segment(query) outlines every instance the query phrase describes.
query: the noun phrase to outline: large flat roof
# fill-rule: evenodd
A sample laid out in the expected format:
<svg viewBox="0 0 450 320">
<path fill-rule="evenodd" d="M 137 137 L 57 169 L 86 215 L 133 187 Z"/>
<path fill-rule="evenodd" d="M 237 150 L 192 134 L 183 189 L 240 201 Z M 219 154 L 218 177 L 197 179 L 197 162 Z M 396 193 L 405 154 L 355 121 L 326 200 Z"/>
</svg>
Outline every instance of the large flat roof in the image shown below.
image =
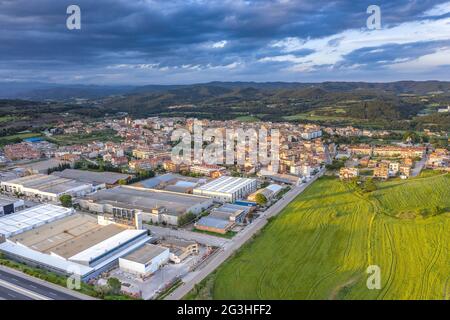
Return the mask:
<svg viewBox="0 0 450 320">
<path fill-rule="evenodd" d="M 43 192 L 58 194 L 80 187 L 85 186 L 89 186 L 85 183 L 69 179 L 62 178 L 55 175 L 36 174 L 36 175 L 27 176 L 7 181 L 6 183 L 20 185 L 25 188 L 34 189 Z"/>
<path fill-rule="evenodd" d="M 144 210 L 148 212 L 153 208 L 164 207 L 171 212 L 179 213 L 183 213 L 191 207 L 202 203 L 211 199 L 207 197 L 184 194 L 152 189 L 141 188 L 126 186 L 120 186 L 110 189 L 102 190 L 90 195 L 86 198 L 98 203 L 106 203 L 119 206 Z"/>
<path fill-rule="evenodd" d="M 233 193 L 241 188 L 246 185 L 255 182 L 255 179 L 244 178 L 236 177 L 223 176 L 206 184 L 195 189 L 207 192 L 229 193 Z"/>
<path fill-rule="evenodd" d="M 8 241 L 0 244 L 0 251 L 6 252 L 10 254 L 16 255 L 27 259 L 33 261 L 38 262 L 48 267 L 55 268 L 68 273 L 78 271 L 75 273 L 84 276 L 95 270 L 90 267 L 78 264 L 56 257 L 39 252 L 27 247 L 19 245 L 15 243 Z"/>
<path fill-rule="evenodd" d="M 125 230 L 125 228 L 114 224 L 103 226 L 97 224 L 97 219 L 88 215 L 80 214 L 76 214 L 65 218 L 42 226 L 33 230 L 28 231 L 12 238 L 9 240 L 17 242 L 40 252 L 50 254 L 52 253 L 66 259 L 95 245 Z"/>
<path fill-rule="evenodd" d="M 145 244 L 145 245 L 127 255 L 121 258 L 123 259 L 143 264 L 147 264 L 148 263 L 154 258 L 158 256 L 164 252 L 170 250 L 167 248 L 151 244 Z"/>
<path fill-rule="evenodd" d="M 88 171 L 73 169 L 66 169 L 61 172 L 54 172 L 53 175 L 64 178 L 72 179 L 83 182 L 87 183 L 98 184 L 116 184 L 120 180 L 124 180 L 128 179 L 131 175 L 126 174 L 111 172 L 96 172 Z"/>
<path fill-rule="evenodd" d="M 208 217 L 202 217 L 195 225 L 209 227 L 220 229 L 226 229 L 231 223 L 229 220 L 207 216 Z"/>
<path fill-rule="evenodd" d="M 19 234 L 55 220 L 60 219 L 73 213 L 73 209 L 66 208 L 49 204 L 37 206 L 8 215 L 0 217 L 0 233 L 8 237 Z"/>
<path fill-rule="evenodd" d="M 88 264 L 114 249 L 134 240 L 136 238 L 145 234 L 147 234 L 147 230 L 137 230 L 127 229 L 98 243 L 97 244 L 86 249 L 69 258 L 72 262 L 79 262 Z"/>
</svg>

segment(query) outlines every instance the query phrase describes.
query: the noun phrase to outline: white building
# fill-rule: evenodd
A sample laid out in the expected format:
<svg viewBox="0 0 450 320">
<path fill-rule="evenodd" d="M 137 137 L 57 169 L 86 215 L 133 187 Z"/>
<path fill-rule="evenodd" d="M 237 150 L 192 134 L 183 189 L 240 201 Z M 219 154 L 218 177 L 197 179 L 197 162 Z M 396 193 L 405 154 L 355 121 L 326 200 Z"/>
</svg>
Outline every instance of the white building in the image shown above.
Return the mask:
<svg viewBox="0 0 450 320">
<path fill-rule="evenodd" d="M 53 175 L 36 174 L 36 175 L 27 176 L 7 181 L 1 181 L 1 188 L 4 192 L 12 194 L 21 194 L 38 201 L 58 203 L 61 195 L 70 195 L 73 197 L 81 197 L 93 191 L 93 185 L 91 184 L 80 182 L 70 179 L 63 178 Z"/>
<path fill-rule="evenodd" d="M 245 198 L 248 195 L 256 191 L 257 187 L 257 181 L 253 179 L 224 176 L 197 188 L 193 189 L 194 194 L 213 198 L 215 201 L 222 202 L 233 202 L 237 200 Z"/>
<path fill-rule="evenodd" d="M 290 169 L 290 173 L 294 175 L 306 177 L 310 177 L 312 175 L 313 169 L 311 166 L 307 165 L 298 165 L 296 166 L 291 166 Z"/>
<path fill-rule="evenodd" d="M 306 140 L 309 140 L 321 137 L 322 136 L 322 132 L 320 128 L 308 128 L 303 132 L 301 133 L 301 137 Z"/>
<path fill-rule="evenodd" d="M 147 276 L 157 271 L 160 267 L 168 262 L 170 257 L 170 252 L 168 248 L 150 244 L 145 244 L 145 245 L 125 256 L 119 259 L 119 266 L 121 270 L 127 272 L 141 276 Z"/>
<path fill-rule="evenodd" d="M 72 214 L 74 210 L 50 205 L 39 206 L 0 218 L 0 233 L 6 242 L 0 243 L 0 252 L 9 258 L 29 265 L 46 269 L 65 276 L 76 274 L 84 281 L 93 278 L 117 265 L 120 257 L 125 256 L 141 247 L 150 240 L 147 230 L 134 230 L 117 224 L 99 225 L 96 218 L 88 215 L 78 214 Z"/>
<path fill-rule="evenodd" d="M 66 208 L 49 204 L 37 206 L 11 214 L 0 217 L 0 234 L 4 235 L 7 238 L 31 230 L 35 228 L 54 221 L 68 216 L 74 214 L 74 209 L 70 208 Z"/>
</svg>

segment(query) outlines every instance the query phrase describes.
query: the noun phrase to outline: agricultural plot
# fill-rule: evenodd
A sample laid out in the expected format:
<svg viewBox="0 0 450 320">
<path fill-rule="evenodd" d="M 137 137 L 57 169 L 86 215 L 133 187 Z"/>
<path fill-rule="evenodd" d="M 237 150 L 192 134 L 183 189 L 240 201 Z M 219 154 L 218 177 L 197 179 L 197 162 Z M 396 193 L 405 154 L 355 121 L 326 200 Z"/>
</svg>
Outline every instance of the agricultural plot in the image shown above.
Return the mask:
<svg viewBox="0 0 450 320">
<path fill-rule="evenodd" d="M 450 271 L 450 175 L 426 176 L 408 180 L 395 180 L 379 184 L 378 190 L 369 195 L 356 192 L 352 185 L 333 178 L 321 178 L 295 200 L 256 237 L 189 294 L 186 298 L 243 299 L 442 299 L 448 296 Z M 381 290 L 368 290 L 367 285 L 368 275 L 366 271 L 369 265 L 378 265 L 381 271 Z"/>
</svg>

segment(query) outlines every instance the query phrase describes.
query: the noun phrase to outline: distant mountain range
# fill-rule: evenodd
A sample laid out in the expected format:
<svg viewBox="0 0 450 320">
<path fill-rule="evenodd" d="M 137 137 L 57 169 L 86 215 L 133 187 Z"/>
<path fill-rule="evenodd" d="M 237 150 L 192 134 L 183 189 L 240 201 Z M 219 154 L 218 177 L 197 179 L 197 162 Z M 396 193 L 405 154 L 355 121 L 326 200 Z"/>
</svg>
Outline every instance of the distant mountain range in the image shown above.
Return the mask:
<svg viewBox="0 0 450 320">
<path fill-rule="evenodd" d="M 351 92 L 364 91 L 400 94 L 424 94 L 432 92 L 439 92 L 450 93 L 450 82 L 434 81 L 398 81 L 400 82 L 382 83 L 352 82 L 295 83 L 285 82 L 212 82 L 203 84 L 181 85 L 147 85 L 139 86 L 89 85 L 65 85 L 49 83 L 29 82 L 0 82 L 0 98 L 7 99 L 48 100 L 56 100 L 61 101 L 73 99 L 96 99 L 111 96 L 124 95 L 134 98 L 141 98 L 155 94 L 169 93 L 181 97 L 185 96 L 189 100 L 198 100 L 192 99 L 195 95 L 200 98 L 220 96 L 239 92 L 239 95 L 249 95 L 263 92 L 268 93 L 287 91 L 292 93 L 299 90 L 306 89 L 314 96 L 314 92 L 318 95 L 324 92 Z"/>
</svg>

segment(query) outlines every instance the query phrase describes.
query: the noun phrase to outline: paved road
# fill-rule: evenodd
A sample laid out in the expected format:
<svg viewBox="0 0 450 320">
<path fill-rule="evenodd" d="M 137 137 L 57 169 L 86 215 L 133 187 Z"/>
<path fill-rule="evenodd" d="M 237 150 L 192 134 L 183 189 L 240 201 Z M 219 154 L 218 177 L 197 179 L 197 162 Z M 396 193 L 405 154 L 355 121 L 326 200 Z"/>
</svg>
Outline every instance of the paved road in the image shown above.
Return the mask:
<svg viewBox="0 0 450 320">
<path fill-rule="evenodd" d="M 170 228 L 160 227 L 158 226 L 144 225 L 144 227 L 150 230 L 155 236 L 162 237 L 173 237 L 186 240 L 193 240 L 202 244 L 210 246 L 221 247 L 230 241 L 229 239 L 223 238 L 218 237 L 200 233 L 181 229 L 174 230 Z"/>
<path fill-rule="evenodd" d="M 7 288 L 0 285 L 0 300 L 33 300 L 33 299 L 23 294 L 17 292 L 13 290 Z"/>
<path fill-rule="evenodd" d="M 0 266 L 0 297 L 2 297 L 11 300 L 16 299 L 9 295 L 12 290 L 19 300 L 25 297 L 34 300 L 80 300 L 85 298 L 87 299 L 90 297 L 85 297 L 82 295 L 64 288 L 60 288 L 55 285 L 47 283 L 39 279 L 32 278 L 17 271 L 8 269 Z"/>
<path fill-rule="evenodd" d="M 420 161 L 416 162 L 415 166 L 414 167 L 411 171 L 411 176 L 414 177 L 418 176 L 423 169 L 426 164 L 426 163 L 428 160 L 428 155 L 425 155 Z"/>
<path fill-rule="evenodd" d="M 166 297 L 167 300 L 181 300 L 186 294 L 192 290 L 195 285 L 201 281 L 221 264 L 247 241 L 267 223 L 267 219 L 276 215 L 320 176 L 325 172 L 322 171 L 307 183 L 293 188 L 289 192 L 285 194 L 283 198 L 278 201 L 252 223 L 239 233 L 229 242 L 224 245 L 220 250 L 203 268 L 189 274 L 183 279 L 184 284 L 176 289 L 173 293 Z"/>
</svg>

